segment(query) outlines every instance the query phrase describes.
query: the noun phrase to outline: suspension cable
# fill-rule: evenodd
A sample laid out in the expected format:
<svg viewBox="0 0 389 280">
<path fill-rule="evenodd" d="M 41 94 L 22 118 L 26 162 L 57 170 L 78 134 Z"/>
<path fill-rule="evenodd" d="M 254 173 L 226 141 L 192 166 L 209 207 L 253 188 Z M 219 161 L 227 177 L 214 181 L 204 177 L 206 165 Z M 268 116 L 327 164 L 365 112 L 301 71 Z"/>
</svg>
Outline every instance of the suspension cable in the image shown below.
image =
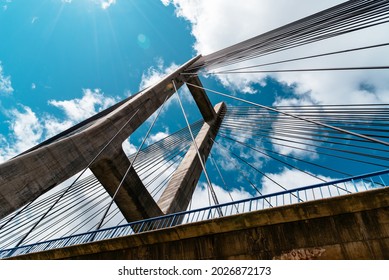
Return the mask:
<svg viewBox="0 0 389 280">
<path fill-rule="evenodd" d="M 178 98 L 179 104 L 181 108 L 185 120 L 191 136 L 193 143 L 194 146 L 205 176 L 214 201 L 215 205 L 219 205 L 219 203 L 211 182 L 205 167 L 205 165 L 202 159 L 196 142 L 190 127 L 189 121 L 188 120 L 183 106 L 175 84 L 174 80 L 172 80 L 173 85 Z M 220 216 L 221 215 L 222 217 L 222 211 L 218 208 L 217 207 Z"/>
<path fill-rule="evenodd" d="M 226 70 L 224 71 L 236 71 L 240 70 L 256 68 L 260 67 L 273 65 L 292 62 L 297 61 L 305 60 L 309 59 L 322 57 L 341 54 L 346 53 L 357 51 L 365 50 L 369 49 L 382 47 L 389 46 L 389 43 L 381 43 L 383 44 L 378 44 L 361 47 L 330 52 L 317 54 L 308 56 L 304 56 L 290 59 L 280 60 L 272 62 L 265 63 L 253 65 L 242 67 L 234 68 Z M 223 71 L 217 71 L 215 72 L 207 72 L 210 74 L 216 74 Z"/>
<path fill-rule="evenodd" d="M 302 117 L 294 114 L 281 111 L 275 108 L 273 108 L 246 100 L 219 92 L 214 90 L 208 89 L 190 83 L 186 83 L 188 84 L 195 87 L 203 89 L 228 98 L 233 99 L 265 109 L 271 111 L 287 116 L 301 120 L 321 126 L 329 128 L 341 132 L 371 141 L 372 142 L 378 143 L 389 147 L 389 143 L 387 142 L 364 135 L 347 130 L 343 129 L 317 121 Z"/>
<path fill-rule="evenodd" d="M 122 179 L 115 191 L 109 204 L 106 210 L 97 227 L 96 230 L 99 230 L 104 222 L 104 220 L 108 213 L 111 207 L 114 202 L 114 200 L 125 180 L 139 154 L 139 153 L 143 146 L 155 123 L 163 109 L 166 102 L 169 96 L 166 96 L 166 97 L 157 114 L 149 128 L 145 136 L 134 157 L 122 178 Z"/>
<path fill-rule="evenodd" d="M 72 184 L 67 187 L 64 191 L 52 205 L 36 223 L 30 229 L 24 236 L 17 244 L 15 247 L 19 247 L 24 241 L 40 223 L 50 212 L 74 185 L 77 180 L 82 176 L 91 165 L 102 153 L 112 142 L 117 136 L 128 124 L 139 111 L 141 109 L 137 109 L 135 112 L 129 119 L 107 143 L 98 153 L 88 164 L 86 168 L 81 172 L 73 182 Z"/>
</svg>

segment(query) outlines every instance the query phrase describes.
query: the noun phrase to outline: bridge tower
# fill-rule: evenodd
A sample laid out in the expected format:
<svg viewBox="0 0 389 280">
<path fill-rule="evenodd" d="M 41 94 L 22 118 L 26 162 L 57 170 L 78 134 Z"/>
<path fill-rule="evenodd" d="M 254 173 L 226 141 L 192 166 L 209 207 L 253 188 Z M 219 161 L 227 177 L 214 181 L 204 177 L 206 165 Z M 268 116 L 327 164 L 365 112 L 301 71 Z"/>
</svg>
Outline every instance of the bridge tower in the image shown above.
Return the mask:
<svg viewBox="0 0 389 280">
<path fill-rule="evenodd" d="M 185 76 L 179 75 L 201 56 L 197 56 L 155 85 L 127 99 L 31 149 L 1 165 L 0 190 L 0 217 L 5 216 L 35 199 L 50 189 L 86 168 L 90 168 L 92 172 L 112 197 L 128 222 L 154 217 L 186 210 L 202 170 L 201 161 L 207 158 L 212 145 L 210 138 L 215 136 L 226 108 L 223 103 L 217 105 L 213 108 L 204 90 L 198 87 L 188 86 L 205 122 L 193 144 L 159 201 L 155 202 L 148 192 L 122 149 L 122 143 L 186 82 Z M 201 81 L 195 77 L 191 77 L 187 81 L 201 87 Z M 200 162 L 196 149 L 202 157 Z M 118 190 L 121 180 L 124 180 Z"/>
<path fill-rule="evenodd" d="M 156 84 L 128 98 L 0 165 L 0 218 L 9 217 L 0 223 L 0 231 L 12 222 L 24 224 L 25 220 L 18 221 L 18 215 L 38 198 L 69 178 L 89 168 L 125 218 L 126 225 L 106 229 L 102 227 L 103 219 L 95 230 L 82 234 L 30 244 L 23 243 L 45 217 L 45 213 L 28 230 L 17 232 L 23 236 L 13 248 L 0 250 L 0 258 L 51 259 L 196 259 L 249 259 L 321 258 L 328 259 L 389 258 L 389 188 L 381 176 L 389 174 L 388 169 L 357 176 L 351 176 L 329 182 L 264 195 L 258 190 L 260 196 L 228 204 L 219 204 L 204 167 L 216 138 L 229 110 L 224 102 L 212 105 L 197 74 L 201 69 L 240 62 L 247 57 L 251 58 L 355 31 L 386 22 L 380 16 L 389 13 L 389 4 L 384 1 L 350 1 L 206 56 L 198 56 L 190 60 Z M 135 158 L 128 158 L 122 148 L 122 143 L 152 115 L 159 112 L 166 102 L 186 84 L 202 116 L 203 123 L 195 137 L 183 111 L 191 138 L 191 144 L 158 200 L 153 199 L 134 167 Z M 389 144 L 381 127 L 388 124 L 387 107 L 383 106 L 352 108 L 348 111 L 366 118 L 366 111 L 373 118 L 367 120 L 369 124 L 375 120 L 374 109 L 384 122 L 372 130 L 376 135 L 358 133 L 366 127 L 352 131 L 345 125 L 333 126 L 333 107 L 317 107 L 322 111 L 313 118 L 302 107 L 297 114 L 287 110 L 283 111 L 229 96 L 254 106 L 257 110 L 245 109 L 244 118 L 252 114 L 262 121 L 241 120 L 234 125 L 241 126 L 264 123 L 267 118 L 282 116 L 294 130 L 297 126 L 302 134 L 313 127 L 326 137 L 335 131 L 337 140 L 341 133 L 348 142 L 355 138 L 367 144 L 361 148 L 375 149 L 372 144 L 380 145 L 378 151 L 386 155 Z M 215 203 L 212 207 L 190 211 L 186 211 L 202 172 L 208 180 L 209 190 Z M 53 195 L 55 202 L 46 213 L 48 213 L 67 192 L 68 188 L 61 194 Z M 374 159 L 386 161 L 385 156 L 377 155 Z M 323 188 L 327 189 L 330 196 L 323 196 Z M 347 184 L 351 184 L 356 191 L 349 191 Z M 368 191 L 358 192 L 363 185 Z M 331 190 L 339 195 L 333 198 Z M 324 199 L 316 200 L 318 193 Z M 235 69 L 228 73 L 241 73 Z M 368 153 L 358 153 L 364 156 L 369 157 Z M 285 204 L 285 195 L 290 202 Z M 230 114 L 230 120 L 237 117 Z M 105 214 L 110 210 L 110 203 Z"/>
</svg>

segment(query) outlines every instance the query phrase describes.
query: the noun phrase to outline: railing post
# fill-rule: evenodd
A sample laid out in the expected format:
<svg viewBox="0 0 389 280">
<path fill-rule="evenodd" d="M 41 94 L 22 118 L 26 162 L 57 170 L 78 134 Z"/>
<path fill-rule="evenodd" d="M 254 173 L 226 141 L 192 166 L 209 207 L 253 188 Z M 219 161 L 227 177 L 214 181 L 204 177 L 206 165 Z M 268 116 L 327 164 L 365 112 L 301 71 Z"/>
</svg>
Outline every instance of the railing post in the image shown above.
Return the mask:
<svg viewBox="0 0 389 280">
<path fill-rule="evenodd" d="M 211 216 L 212 210 L 212 208 L 210 208 L 208 214 L 207 220 L 209 220 Z"/>
<path fill-rule="evenodd" d="M 365 180 L 362 179 L 362 182 L 366 190 L 368 190 L 367 186 L 366 185 Z"/>
<path fill-rule="evenodd" d="M 16 251 L 18 248 L 17 246 L 16 248 L 15 248 L 11 250 L 10 251 L 6 256 L 6 258 L 8 258 L 12 256 L 13 256 L 13 255 Z"/>
<path fill-rule="evenodd" d="M 339 188 L 336 184 L 335 186 L 337 191 L 339 196 L 340 196 L 340 193 Z"/>
<path fill-rule="evenodd" d="M 370 177 L 370 181 L 372 182 L 374 189 L 376 187 L 375 184 L 375 183 L 372 177 Z"/>
<path fill-rule="evenodd" d="M 386 185 L 386 184 L 383 179 L 382 176 L 379 176 L 380 179 L 383 184 L 384 188 Z"/>
<path fill-rule="evenodd" d="M 63 246 L 66 247 L 66 246 L 71 239 L 72 238 L 67 238 L 67 239 Z"/>
<path fill-rule="evenodd" d="M 138 228 L 138 232 L 141 232 L 145 223 L 146 222 L 142 222 L 142 223 L 139 229 Z"/>
<path fill-rule="evenodd" d="M 332 197 L 332 193 L 331 192 L 329 184 L 327 187 L 329 192 L 330 197 Z"/>
<path fill-rule="evenodd" d="M 355 182 L 354 179 L 351 179 L 352 182 L 354 186 L 356 192 L 359 192 Z"/>
<path fill-rule="evenodd" d="M 347 186 L 346 182 L 344 182 L 344 185 L 347 192 L 349 192 Z"/>
<path fill-rule="evenodd" d="M 172 220 L 169 226 L 170 227 L 172 227 L 174 222 L 175 222 L 176 216 L 178 215 L 174 215 Z"/>
</svg>

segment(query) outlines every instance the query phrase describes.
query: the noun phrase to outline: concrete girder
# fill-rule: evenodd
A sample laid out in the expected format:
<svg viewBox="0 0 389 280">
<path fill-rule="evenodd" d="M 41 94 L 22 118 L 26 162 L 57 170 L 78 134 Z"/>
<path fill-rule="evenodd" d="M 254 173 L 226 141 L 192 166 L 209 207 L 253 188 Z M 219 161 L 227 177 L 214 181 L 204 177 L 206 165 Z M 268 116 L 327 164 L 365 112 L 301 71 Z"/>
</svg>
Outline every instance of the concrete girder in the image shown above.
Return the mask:
<svg viewBox="0 0 389 280">
<path fill-rule="evenodd" d="M 216 113 L 206 93 L 203 88 L 202 84 L 200 80 L 197 76 L 191 76 L 185 81 L 187 82 L 187 86 L 193 97 L 202 115 L 205 122 L 210 122 L 214 121 L 216 117 Z M 192 84 L 197 86 L 197 87 L 190 85 Z"/>
<path fill-rule="evenodd" d="M 194 144 L 192 144 L 170 181 L 163 193 L 158 201 L 158 204 L 161 210 L 166 214 L 173 213 L 186 210 L 188 206 L 197 183 L 199 179 L 200 175 L 203 170 L 196 151 Z M 200 153 L 202 156 L 205 163 L 213 144 L 212 140 L 216 137 L 219 127 L 224 115 L 226 108 L 225 104 L 223 102 L 215 105 L 216 117 L 212 122 L 205 123 L 198 134 L 195 140 Z"/>
<path fill-rule="evenodd" d="M 117 193 L 114 199 L 116 204 L 125 218 L 129 222 L 145 219 L 152 217 L 159 216 L 163 214 L 154 200 L 143 184 L 141 180 L 133 167 L 132 166 L 123 183 Z M 112 151 L 111 157 L 99 160 L 98 162 L 92 165 L 90 169 L 111 196 L 113 197 L 120 183 L 131 163 L 121 148 L 117 151 Z"/>
</svg>

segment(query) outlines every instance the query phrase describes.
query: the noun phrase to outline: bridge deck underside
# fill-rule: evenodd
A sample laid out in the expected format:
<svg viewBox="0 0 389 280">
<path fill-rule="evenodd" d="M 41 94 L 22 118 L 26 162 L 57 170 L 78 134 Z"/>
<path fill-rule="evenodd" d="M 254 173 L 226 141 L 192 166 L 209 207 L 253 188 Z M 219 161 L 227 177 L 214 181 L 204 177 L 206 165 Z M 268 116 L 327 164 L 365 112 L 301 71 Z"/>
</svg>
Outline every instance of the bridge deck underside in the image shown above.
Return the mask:
<svg viewBox="0 0 389 280">
<path fill-rule="evenodd" d="M 14 257 L 13 259 L 168 259 L 389 259 L 389 188 L 383 188 L 344 196 L 269 209 L 190 224 L 97 242 Z"/>
</svg>

